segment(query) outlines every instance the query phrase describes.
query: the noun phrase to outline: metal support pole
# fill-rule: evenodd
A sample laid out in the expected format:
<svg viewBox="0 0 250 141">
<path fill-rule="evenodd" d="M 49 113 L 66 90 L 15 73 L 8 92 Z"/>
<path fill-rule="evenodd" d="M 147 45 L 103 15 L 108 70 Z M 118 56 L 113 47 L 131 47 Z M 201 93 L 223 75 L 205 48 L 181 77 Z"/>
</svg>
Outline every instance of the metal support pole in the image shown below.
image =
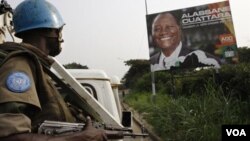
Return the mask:
<svg viewBox="0 0 250 141">
<path fill-rule="evenodd" d="M 154 105 L 155 101 L 156 92 L 155 83 L 155 73 L 153 72 L 151 72 L 152 88 L 152 92 L 151 99 L 151 103 L 153 103 Z"/>
<path fill-rule="evenodd" d="M 172 97 L 176 97 L 176 91 L 174 77 L 173 73 L 170 69 L 171 79 L 171 85 L 172 87 L 171 88 L 172 92 L 170 93 L 174 96 Z"/>
</svg>

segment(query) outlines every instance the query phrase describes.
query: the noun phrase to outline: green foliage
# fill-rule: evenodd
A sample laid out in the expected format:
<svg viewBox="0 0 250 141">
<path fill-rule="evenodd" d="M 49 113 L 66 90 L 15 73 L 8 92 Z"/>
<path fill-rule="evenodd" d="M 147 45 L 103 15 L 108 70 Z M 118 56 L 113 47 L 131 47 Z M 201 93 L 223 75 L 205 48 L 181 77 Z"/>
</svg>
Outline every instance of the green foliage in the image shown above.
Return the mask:
<svg viewBox="0 0 250 141">
<path fill-rule="evenodd" d="M 238 98 L 243 100 L 250 96 L 250 87 L 249 89 L 250 82 L 250 64 L 248 63 L 239 63 L 241 64 L 233 65 L 227 65 L 223 66 L 220 70 L 220 72 L 217 76 L 217 84 L 221 86 L 225 95 L 230 95 Z"/>
<path fill-rule="evenodd" d="M 135 86 L 134 82 L 135 82 L 146 73 L 150 72 L 149 61 L 147 60 L 143 60 L 137 59 L 135 60 L 129 60 L 124 63 L 129 66 L 130 66 L 130 68 L 126 74 L 125 75 L 123 79 L 124 81 L 124 85 L 128 88 L 134 87 Z"/>
<path fill-rule="evenodd" d="M 84 66 L 78 63 L 74 62 L 72 63 L 70 63 L 63 65 L 66 69 L 88 69 L 88 67 L 86 65 Z"/>
<path fill-rule="evenodd" d="M 150 109 L 151 111 L 151 105 L 152 107 L 150 100 L 151 102 L 150 98 L 150 94 L 148 93 L 134 93 L 130 95 L 125 97 L 124 101 L 126 102 L 124 103 L 128 103 L 128 104 L 133 107 L 140 113 L 144 112 L 144 113 L 149 111 Z"/>
<path fill-rule="evenodd" d="M 155 72 L 155 80 L 156 92 L 159 94 L 165 94 L 169 95 L 173 94 L 178 95 L 186 95 L 188 96 L 194 94 L 202 94 L 205 88 L 204 85 L 207 81 L 211 81 L 217 85 L 221 87 L 225 95 L 231 95 L 243 99 L 247 98 L 250 94 L 250 64 L 246 63 L 242 63 L 234 65 L 224 65 L 217 74 L 214 69 L 208 69 L 186 73 L 176 73 L 173 75 L 166 71 L 164 72 Z M 151 92 L 152 90 L 151 77 L 152 73 L 147 73 L 140 77 L 136 79 L 133 83 L 134 86 L 130 87 L 133 91 L 140 92 Z"/>
<path fill-rule="evenodd" d="M 250 63 L 250 49 L 247 47 L 240 47 L 242 48 L 238 48 L 239 57 L 239 61 L 242 63 L 248 63 L 246 62 Z"/>
<path fill-rule="evenodd" d="M 134 83 L 135 87 L 133 87 L 133 90 L 142 92 L 146 92 L 151 91 L 152 87 L 151 89 L 151 73 L 147 73 L 137 79 L 136 83 L 135 84 Z"/>
<path fill-rule="evenodd" d="M 179 141 L 183 140 L 188 141 L 212 141 L 221 139 L 221 124 L 250 124 L 250 113 L 248 112 L 250 107 L 250 103 L 246 101 L 242 101 L 234 98 L 229 95 L 224 95 L 222 89 L 216 87 L 215 83 L 211 81 L 207 81 L 204 85 L 204 91 L 200 94 L 195 94 L 188 96 L 179 96 L 176 98 L 172 97 L 172 96 L 159 94 L 155 96 L 155 103 L 151 102 L 152 97 L 150 93 L 133 93 L 127 96 L 125 100 L 128 104 L 136 109 L 141 113 L 143 113 L 145 119 L 154 127 L 155 133 L 159 135 L 164 141 Z"/>
</svg>

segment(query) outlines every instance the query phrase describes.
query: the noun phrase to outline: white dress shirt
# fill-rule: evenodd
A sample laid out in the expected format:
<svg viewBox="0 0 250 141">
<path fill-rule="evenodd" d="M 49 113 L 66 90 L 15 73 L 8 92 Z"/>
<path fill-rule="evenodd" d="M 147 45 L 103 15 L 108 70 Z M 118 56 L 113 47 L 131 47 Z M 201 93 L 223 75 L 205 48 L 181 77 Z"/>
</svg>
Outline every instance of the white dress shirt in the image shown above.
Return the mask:
<svg viewBox="0 0 250 141">
<path fill-rule="evenodd" d="M 182 46 L 182 42 L 180 42 L 176 49 L 174 51 L 171 55 L 167 57 L 161 52 L 160 58 L 159 59 L 159 63 L 157 64 L 151 65 L 151 70 L 154 71 L 162 70 L 166 70 L 170 69 L 171 66 L 175 66 L 178 65 L 178 62 L 183 62 L 185 58 L 184 56 L 180 56 L 179 58 L 179 56 Z"/>
</svg>

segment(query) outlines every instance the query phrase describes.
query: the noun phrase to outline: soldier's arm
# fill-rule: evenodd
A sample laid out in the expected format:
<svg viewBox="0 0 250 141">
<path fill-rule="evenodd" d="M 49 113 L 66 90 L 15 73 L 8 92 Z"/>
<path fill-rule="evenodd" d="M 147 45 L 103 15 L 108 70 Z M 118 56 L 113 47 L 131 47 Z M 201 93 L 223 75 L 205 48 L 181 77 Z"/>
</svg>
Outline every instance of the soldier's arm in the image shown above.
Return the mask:
<svg viewBox="0 0 250 141">
<path fill-rule="evenodd" d="M 0 111 L 0 141 L 90 141 L 88 140 L 95 141 L 105 141 L 105 136 L 104 131 L 93 128 L 91 125 L 82 132 L 80 132 L 68 135 L 56 136 L 55 137 L 43 135 L 32 133 L 31 120 L 32 115 L 37 113 L 37 111 L 41 110 L 39 100 L 35 89 L 35 85 L 31 85 L 27 91 L 23 86 L 18 92 L 13 92 L 12 89 L 16 90 L 15 85 L 11 83 L 7 84 L 7 80 L 14 80 L 9 78 L 11 78 L 13 73 L 22 72 L 22 76 L 29 77 L 31 84 L 35 84 L 35 80 L 33 80 L 32 73 L 26 58 L 22 56 L 18 56 L 14 58 L 11 58 L 4 64 L 0 67 Z"/>
</svg>

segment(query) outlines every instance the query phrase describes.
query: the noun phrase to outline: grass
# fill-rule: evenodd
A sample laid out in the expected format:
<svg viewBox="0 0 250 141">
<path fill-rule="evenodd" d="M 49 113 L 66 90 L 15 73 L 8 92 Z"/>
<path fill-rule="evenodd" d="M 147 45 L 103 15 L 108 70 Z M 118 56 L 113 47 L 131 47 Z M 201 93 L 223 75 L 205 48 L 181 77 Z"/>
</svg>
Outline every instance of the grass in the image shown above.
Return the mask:
<svg viewBox="0 0 250 141">
<path fill-rule="evenodd" d="M 149 124 L 150 124 L 154 127 L 155 133 L 159 135 L 164 141 L 217 141 L 221 140 L 221 125 L 226 124 L 250 124 L 250 116 L 249 112 L 250 106 L 249 99 L 241 100 L 233 97 L 228 94 L 225 96 L 222 90 L 215 86 L 211 83 L 207 83 L 202 93 L 200 94 L 193 94 L 190 96 L 181 96 L 173 97 L 169 95 L 165 94 L 158 94 L 153 97 L 150 93 L 132 93 L 125 98 L 124 101 L 135 109 L 140 113 L 147 113 L 145 118 Z"/>
</svg>

